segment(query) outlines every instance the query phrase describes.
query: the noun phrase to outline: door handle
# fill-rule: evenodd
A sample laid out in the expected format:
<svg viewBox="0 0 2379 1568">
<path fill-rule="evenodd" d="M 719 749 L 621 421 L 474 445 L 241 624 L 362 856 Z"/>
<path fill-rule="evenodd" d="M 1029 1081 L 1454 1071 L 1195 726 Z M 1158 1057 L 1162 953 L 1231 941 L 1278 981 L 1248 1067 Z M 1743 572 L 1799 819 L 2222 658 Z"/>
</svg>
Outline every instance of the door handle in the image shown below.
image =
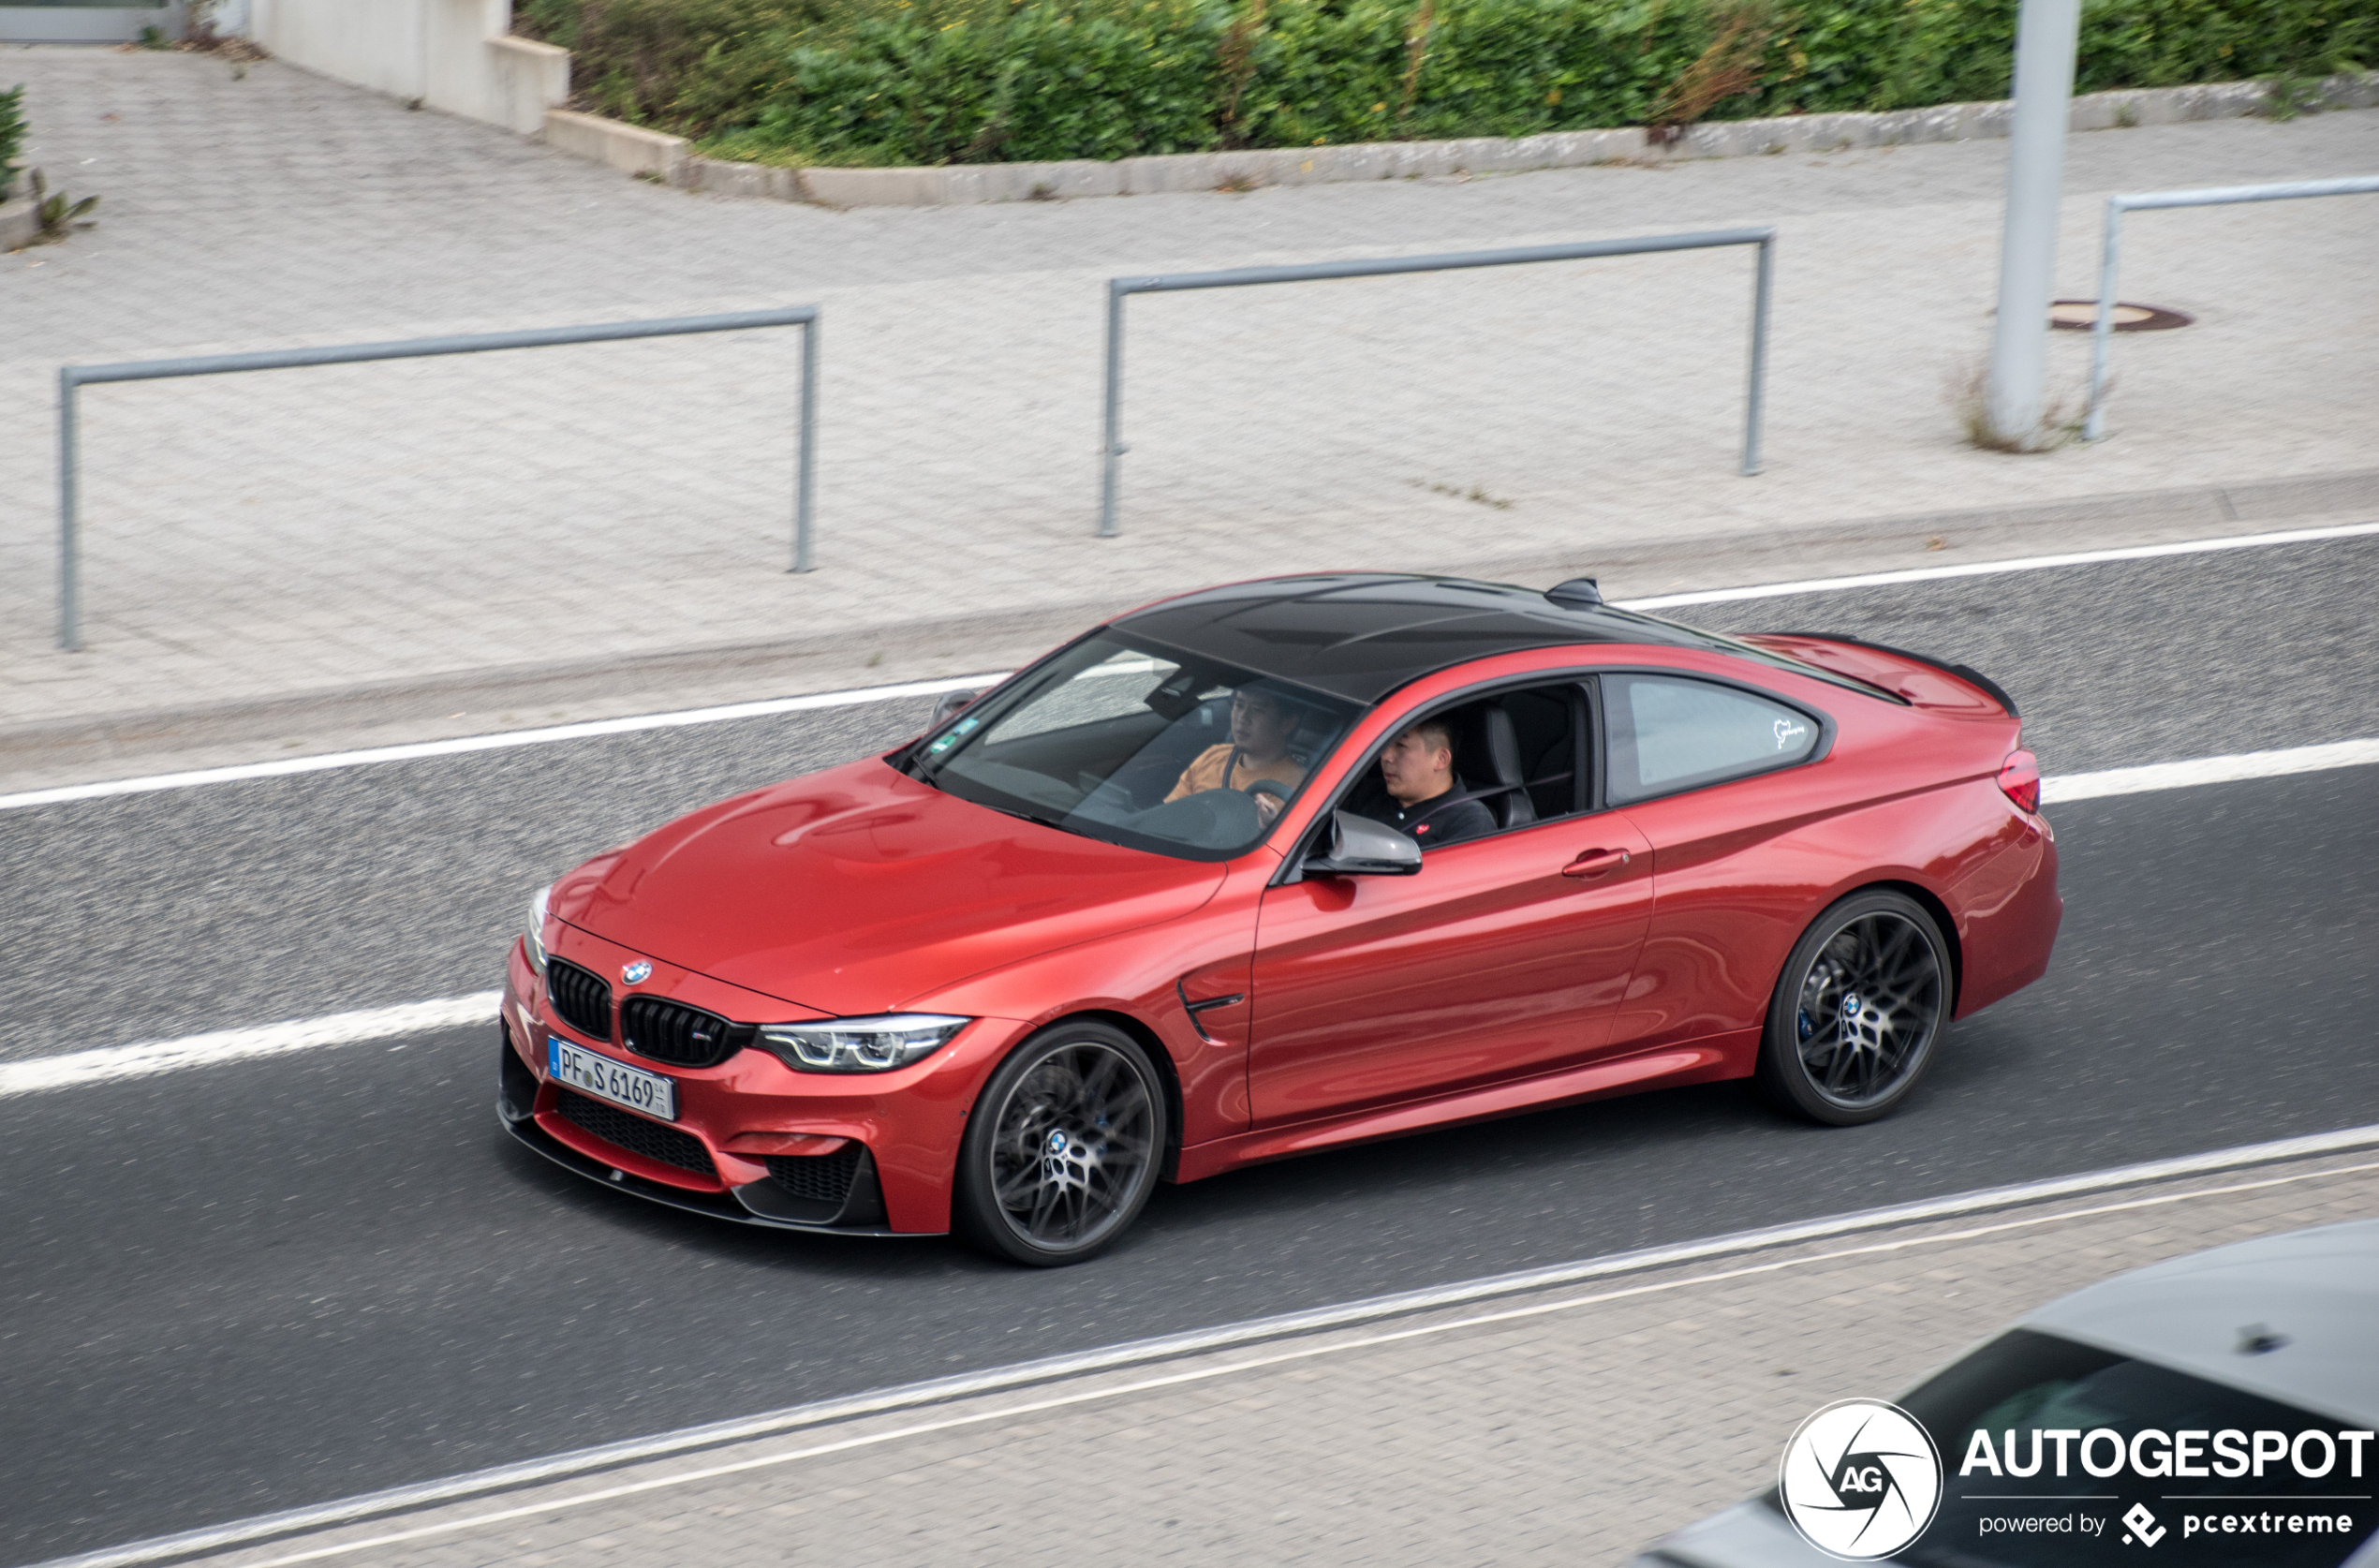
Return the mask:
<svg viewBox="0 0 2379 1568">
<path fill-rule="evenodd" d="M 1623 849 L 1588 851 L 1562 868 L 1560 874 L 1565 877 L 1582 880 L 1595 879 L 1628 865 L 1632 859 L 1632 852 Z"/>
</svg>

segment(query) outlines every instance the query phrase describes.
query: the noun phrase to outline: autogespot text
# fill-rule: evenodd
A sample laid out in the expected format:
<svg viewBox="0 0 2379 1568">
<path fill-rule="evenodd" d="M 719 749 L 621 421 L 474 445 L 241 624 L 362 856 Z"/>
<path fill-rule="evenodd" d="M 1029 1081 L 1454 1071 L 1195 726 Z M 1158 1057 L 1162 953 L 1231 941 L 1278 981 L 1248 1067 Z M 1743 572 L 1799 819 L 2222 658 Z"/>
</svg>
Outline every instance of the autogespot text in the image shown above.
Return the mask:
<svg viewBox="0 0 2379 1568">
<path fill-rule="evenodd" d="M 2273 1430 L 2140 1430 L 2130 1437 L 2103 1427 L 2085 1432 L 2076 1429 L 2032 1429 L 2030 1448 L 2019 1465 L 2017 1432 L 2009 1428 L 2003 1434 L 2003 1457 L 1985 1429 L 1973 1432 L 1959 1472 L 1961 1478 L 1979 1473 L 2023 1478 L 2041 1474 L 2045 1458 L 2053 1456 L 2054 1476 L 2068 1477 L 2070 1457 L 2092 1478 L 2106 1479 L 2127 1472 L 2139 1478 L 2265 1478 L 2268 1466 L 2277 1467 L 2283 1459 L 2298 1477 L 2309 1480 L 2329 1477 L 2343 1458 L 2346 1478 L 2363 1478 L 2367 1445 L 2374 1440 L 2373 1431 L 2329 1431 L 2314 1428 L 2290 1433 Z"/>
</svg>

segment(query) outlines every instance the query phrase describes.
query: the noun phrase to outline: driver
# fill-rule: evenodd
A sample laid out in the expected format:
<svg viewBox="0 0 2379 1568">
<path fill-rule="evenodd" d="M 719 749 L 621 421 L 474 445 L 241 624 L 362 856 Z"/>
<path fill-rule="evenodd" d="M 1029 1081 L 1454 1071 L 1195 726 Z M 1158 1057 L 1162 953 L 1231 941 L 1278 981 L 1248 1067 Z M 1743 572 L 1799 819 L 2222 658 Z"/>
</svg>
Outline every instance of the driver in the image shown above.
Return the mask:
<svg viewBox="0 0 2379 1568">
<path fill-rule="evenodd" d="M 1231 711 L 1231 742 L 1207 747 L 1189 763 L 1165 799 L 1168 804 L 1197 792 L 1222 789 L 1243 790 L 1256 781 L 1268 780 L 1278 786 L 1280 797 L 1265 792 L 1254 796 L 1259 809 L 1267 820 L 1278 810 L 1282 797 L 1296 791 L 1308 769 L 1288 749 L 1296 729 L 1296 717 L 1275 695 L 1258 688 L 1243 688 L 1234 692 Z"/>
<path fill-rule="evenodd" d="M 1383 784 L 1396 809 L 1377 819 L 1412 836 L 1425 851 L 1455 841 L 1481 836 L 1497 831 L 1496 816 L 1482 801 L 1467 792 L 1454 769 L 1452 729 L 1442 718 L 1426 718 L 1408 728 L 1389 743 L 1379 757 Z"/>
</svg>

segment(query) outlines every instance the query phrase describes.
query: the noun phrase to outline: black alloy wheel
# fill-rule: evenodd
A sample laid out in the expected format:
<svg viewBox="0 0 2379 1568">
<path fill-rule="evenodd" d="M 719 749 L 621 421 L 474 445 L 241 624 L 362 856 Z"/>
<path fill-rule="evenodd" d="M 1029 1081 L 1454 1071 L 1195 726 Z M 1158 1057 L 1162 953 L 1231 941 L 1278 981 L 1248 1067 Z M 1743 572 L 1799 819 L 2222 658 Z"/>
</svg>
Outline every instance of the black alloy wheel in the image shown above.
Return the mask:
<svg viewBox="0 0 2379 1568">
<path fill-rule="evenodd" d="M 1787 959 L 1771 1002 L 1756 1074 L 1760 1089 L 1778 1106 L 1829 1125 L 1855 1125 L 1886 1116 L 1908 1096 L 1931 1061 L 1938 1040 L 1947 1026 L 1952 1001 L 1949 954 L 1935 921 L 1917 902 L 1897 892 L 1873 890 L 1851 895 L 1826 910 L 1803 936 Z"/>
<path fill-rule="evenodd" d="M 1040 1267 L 1085 1261 L 1112 1244 L 1141 1212 L 1155 1185 L 1165 1145 L 1166 1102 L 1158 1072 L 1141 1046 L 1124 1032 L 1099 1022 L 1080 1021 L 1055 1025 L 1027 1040 L 997 1071 L 980 1097 L 962 1142 L 953 1219 L 967 1239 L 997 1256 Z"/>
</svg>

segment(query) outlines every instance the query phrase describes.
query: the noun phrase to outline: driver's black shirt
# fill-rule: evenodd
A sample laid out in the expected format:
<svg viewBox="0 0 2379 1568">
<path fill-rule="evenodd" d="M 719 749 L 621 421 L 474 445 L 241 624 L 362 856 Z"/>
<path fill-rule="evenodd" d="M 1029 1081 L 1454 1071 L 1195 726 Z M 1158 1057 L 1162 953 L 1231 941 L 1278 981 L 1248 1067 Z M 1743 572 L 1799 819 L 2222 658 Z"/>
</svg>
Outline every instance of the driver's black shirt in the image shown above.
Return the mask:
<svg viewBox="0 0 2379 1568">
<path fill-rule="evenodd" d="M 1493 813 L 1482 800 L 1472 799 L 1443 803 L 1467 791 L 1458 776 L 1450 789 L 1442 794 L 1405 806 L 1396 806 L 1392 798 L 1382 811 L 1373 814 L 1377 819 L 1413 836 L 1425 851 L 1445 844 L 1492 834 L 1499 825 Z"/>
</svg>

